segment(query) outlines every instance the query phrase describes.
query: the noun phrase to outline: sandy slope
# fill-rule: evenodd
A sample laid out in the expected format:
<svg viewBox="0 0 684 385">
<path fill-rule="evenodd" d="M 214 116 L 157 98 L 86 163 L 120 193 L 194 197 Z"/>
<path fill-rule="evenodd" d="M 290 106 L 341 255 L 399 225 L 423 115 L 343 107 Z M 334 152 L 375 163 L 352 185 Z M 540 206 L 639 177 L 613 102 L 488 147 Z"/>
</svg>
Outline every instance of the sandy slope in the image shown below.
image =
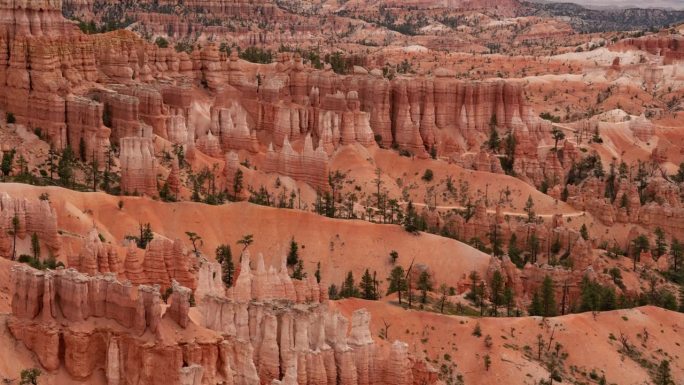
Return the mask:
<svg viewBox="0 0 684 385">
<path fill-rule="evenodd" d="M 562 345 L 562 351 L 568 354 L 564 366 L 567 375 L 571 372 L 571 366 L 576 367 L 573 377 L 587 383 L 596 383 L 580 373 L 595 371 L 599 376 L 604 373 L 609 384 L 631 385 L 651 383 L 646 369 L 618 352 L 621 346 L 620 333 L 626 335 L 628 339 L 649 361 L 658 362 L 665 358 L 670 360 L 674 377 L 679 385 L 684 379 L 684 314 L 676 313 L 653 307 L 648 307 L 602 313 L 595 317 L 590 313 L 576 314 L 544 320 L 538 317 L 508 318 L 487 318 L 477 319 L 406 310 L 386 302 L 355 300 L 341 300 L 333 304 L 346 314 L 364 306 L 373 314 L 371 330 L 376 338 L 384 325 L 383 320 L 389 322 L 389 336 L 391 340 L 399 339 L 410 343 L 417 353 L 421 351 L 438 366 L 450 362 L 443 357 L 447 353 L 457 365 L 456 370 L 463 375 L 466 384 L 532 384 L 542 378 L 547 379 L 549 374 L 538 362 L 524 356 L 525 346 L 529 346 L 533 356 L 537 351 L 537 335 L 542 334 L 547 345 L 552 330 L 554 334 L 553 347 L 557 341 Z M 484 369 L 483 358 L 484 354 L 489 354 L 492 362 L 489 373 Z M 479 338 L 472 335 L 475 325 L 479 322 L 483 335 Z M 486 335 L 492 335 L 492 348 L 486 348 L 484 341 Z M 648 331 L 648 339 L 644 340 L 644 331 Z"/>
<path fill-rule="evenodd" d="M 300 245 L 300 256 L 304 258 L 306 270 L 312 274 L 320 260 L 323 278 L 330 283 L 340 283 L 347 271 L 352 270 L 359 276 L 364 269 L 377 270 L 379 277 L 384 279 L 392 267 L 388 260 L 391 249 L 399 252 L 399 264 L 407 266 L 414 257 L 416 263 L 424 263 L 432 269 L 436 281 L 454 285 L 472 270 L 483 272 L 489 263 L 489 256 L 457 241 L 429 234 L 411 235 L 396 225 L 379 225 L 366 222 L 331 219 L 296 210 L 277 209 L 242 203 L 213 206 L 189 202 L 163 203 L 140 197 L 120 197 L 97 193 L 81 193 L 58 188 L 40 188 L 16 184 L 0 184 L 0 190 L 16 196 L 36 197 L 46 190 L 50 195 L 50 200 L 58 212 L 58 225 L 64 235 L 66 253 L 70 247 L 74 250 L 78 247 L 80 235 L 85 234 L 95 226 L 105 239 L 115 244 L 121 244 L 126 234 L 136 234 L 139 222 L 150 223 L 155 232 L 170 238 L 179 238 L 187 242 L 186 231 L 194 231 L 203 238 L 202 251 L 212 256 L 218 243 L 229 243 L 236 255 L 240 247 L 235 243 L 246 234 L 254 234 L 254 243 L 250 248 L 253 255 L 262 251 L 268 263 L 278 263 L 285 254 L 293 235 Z M 125 203 L 121 211 L 117 206 L 120 199 Z"/>
</svg>

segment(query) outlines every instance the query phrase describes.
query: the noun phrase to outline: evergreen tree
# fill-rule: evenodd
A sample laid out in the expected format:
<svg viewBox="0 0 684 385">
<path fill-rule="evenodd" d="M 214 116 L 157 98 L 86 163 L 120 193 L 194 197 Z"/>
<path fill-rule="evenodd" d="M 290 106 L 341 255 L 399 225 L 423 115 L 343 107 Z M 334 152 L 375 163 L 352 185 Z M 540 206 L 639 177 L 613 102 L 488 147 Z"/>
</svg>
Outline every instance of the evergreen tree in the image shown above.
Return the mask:
<svg viewBox="0 0 684 385">
<path fill-rule="evenodd" d="M 521 268 L 525 265 L 521 257 L 521 252 L 517 245 L 517 237 L 514 232 L 509 239 L 508 248 L 508 255 L 511 260 L 517 267 Z"/>
<path fill-rule="evenodd" d="M 673 238 L 671 242 L 670 249 L 670 253 L 672 257 L 672 269 L 676 272 L 678 272 L 680 267 L 682 263 L 682 259 L 684 256 L 684 245 L 679 242 L 676 238 Z"/>
<path fill-rule="evenodd" d="M 552 136 L 554 139 L 554 151 L 557 151 L 558 142 L 564 139 L 565 138 L 565 134 L 559 129 L 553 126 L 552 131 Z"/>
<path fill-rule="evenodd" d="M 202 237 L 197 234 L 198 233 L 192 232 L 187 232 L 186 230 L 186 235 L 187 235 L 193 247 L 194 255 L 199 256 L 198 244 L 200 246 L 203 244 Z"/>
<path fill-rule="evenodd" d="M 321 282 L 321 276 L 320 265 L 320 261 L 319 263 L 318 261 L 316 270 L 314 274 L 314 275 L 318 284 L 319 283 Z"/>
<path fill-rule="evenodd" d="M 513 313 L 513 308 L 515 304 L 514 293 L 512 289 L 509 285 L 506 285 L 503 295 L 503 300 L 507 315 L 509 318 Z"/>
<path fill-rule="evenodd" d="M 332 300 L 339 299 L 339 293 L 336 285 L 335 284 L 331 284 L 328 289 L 328 298 Z"/>
<path fill-rule="evenodd" d="M 303 264 L 303 260 L 301 259 L 300 258 L 295 266 L 291 278 L 299 280 L 303 280 L 306 276 L 307 275 L 304 271 Z"/>
<path fill-rule="evenodd" d="M 492 254 L 496 257 L 502 257 L 504 253 L 502 247 L 503 241 L 500 233 L 499 224 L 495 222 L 491 227 L 491 229 L 489 233 L 489 237 L 492 249 Z"/>
<path fill-rule="evenodd" d="M 298 251 L 298 244 L 295 240 L 292 236 L 290 244 L 290 248 L 288 252 L 286 260 L 287 266 L 296 266 L 299 260 Z"/>
<path fill-rule="evenodd" d="M 636 271 L 636 263 L 640 261 L 640 257 L 641 253 L 650 250 L 650 243 L 648 239 L 645 235 L 640 235 L 632 241 L 632 250 L 633 266 L 633 270 Z"/>
<path fill-rule="evenodd" d="M 525 205 L 524 210 L 527 214 L 528 223 L 532 223 L 536 221 L 536 214 L 534 208 L 534 202 L 531 196 L 532 195 L 529 195 Z"/>
<path fill-rule="evenodd" d="M 589 238 L 588 229 L 586 225 L 587 224 L 582 224 L 581 228 L 580 229 L 580 234 L 584 240 L 588 240 Z"/>
<path fill-rule="evenodd" d="M 413 201 L 409 201 L 407 206 L 406 213 L 404 219 L 404 228 L 407 232 L 414 233 L 414 234 L 419 232 L 418 223 L 418 215 L 412 202 Z"/>
<path fill-rule="evenodd" d="M 586 275 L 582 280 L 580 287 L 581 290 L 580 299 L 579 311 L 583 312 L 588 311 L 605 311 L 614 310 L 617 306 L 615 291 L 611 288 L 602 286 L 600 283 L 590 280 Z"/>
<path fill-rule="evenodd" d="M 532 263 L 536 263 L 537 259 L 537 254 L 539 250 L 539 240 L 535 232 L 530 236 L 529 243 L 529 247 L 532 258 Z"/>
<path fill-rule="evenodd" d="M 355 297 L 359 297 L 359 291 L 355 284 L 353 274 L 351 271 L 349 271 L 342 285 L 340 292 L 340 297 L 345 298 Z"/>
<path fill-rule="evenodd" d="M 670 362 L 664 358 L 660 363 L 657 369 L 654 377 L 654 381 L 655 385 L 674 385 L 675 383 L 671 373 Z"/>
<path fill-rule="evenodd" d="M 13 237 L 13 245 L 12 256 L 12 260 L 16 260 L 16 241 L 20 224 L 18 216 L 15 214 L 12 219 L 12 224 L 11 222 L 12 227 L 9 231 L 10 235 L 14 236 Z"/>
<path fill-rule="evenodd" d="M 432 281 L 429 273 L 427 270 L 423 270 L 420 274 L 418 280 L 417 286 L 421 293 L 421 303 L 425 304 L 427 301 L 427 292 L 432 290 Z"/>
<path fill-rule="evenodd" d="M 485 312 L 485 291 L 486 293 L 485 284 L 482 280 L 478 286 L 479 300 L 478 306 L 479 304 L 480 312 L 480 316 L 484 316 Z"/>
<path fill-rule="evenodd" d="M 235 267 L 232 258 L 232 252 L 230 246 L 225 244 L 217 246 L 216 253 L 216 257 L 217 261 L 221 264 L 222 270 L 222 279 L 226 287 L 231 287 L 233 283 L 234 277 L 234 273 Z"/>
<path fill-rule="evenodd" d="M 28 161 L 26 159 L 23 155 L 24 154 L 20 154 L 17 163 L 19 167 L 19 175 L 25 177 L 29 175 L 28 165 Z"/>
<path fill-rule="evenodd" d="M 495 125 L 490 125 L 490 134 L 489 138 L 487 142 L 487 146 L 492 152 L 497 153 L 501 142 L 497 131 Z M 495 118 L 495 115 L 492 116 Z"/>
<path fill-rule="evenodd" d="M 376 288 L 376 283 L 369 271 L 369 269 L 366 269 L 362 277 L 360 287 L 361 285 L 361 295 L 363 299 L 370 300 L 378 300 L 378 294 Z"/>
<path fill-rule="evenodd" d="M 543 308 L 541 298 L 540 298 L 538 290 L 535 290 L 533 294 L 533 295 L 529 309 L 528 308 L 529 315 L 534 316 L 543 316 Z"/>
<path fill-rule="evenodd" d="M 32 368 L 30 369 L 25 369 L 21 371 L 20 376 L 20 380 L 19 385 L 38 385 L 38 379 L 42 373 L 39 369 Z"/>
<path fill-rule="evenodd" d="M 653 250 L 653 254 L 656 260 L 658 259 L 667 252 L 667 243 L 664 231 L 659 227 L 657 227 L 654 232 L 656 236 L 655 244 L 655 248 Z"/>
<path fill-rule="evenodd" d="M 388 282 L 388 286 L 387 295 L 396 292 L 398 293 L 399 302 L 401 305 L 401 295 L 403 291 L 407 290 L 407 284 L 405 274 L 405 270 L 400 266 L 395 266 L 392 270 L 387 280 Z"/>
<path fill-rule="evenodd" d="M 38 260 L 40 256 L 40 244 L 39 239 L 36 233 L 34 232 L 31 236 L 31 249 L 34 259 Z"/>
<path fill-rule="evenodd" d="M 68 144 L 63 151 L 58 164 L 57 171 L 60 180 L 63 185 L 68 186 L 72 183 L 72 181 L 74 174 L 73 170 L 76 160 L 75 156 L 70 146 Z"/>
<path fill-rule="evenodd" d="M 238 168 L 234 176 L 233 185 L 233 200 L 237 202 L 238 194 L 242 191 L 243 187 L 243 174 L 242 169 Z"/>
<path fill-rule="evenodd" d="M 496 270 L 493 274 L 491 283 L 490 294 L 490 301 L 492 305 L 492 312 L 494 316 L 498 316 L 498 307 L 502 305 L 504 300 L 503 295 L 504 286 L 504 282 L 503 277 L 499 270 Z"/>
<path fill-rule="evenodd" d="M 17 150 L 12 149 L 11 150 L 3 152 L 2 161 L 0 165 L 0 169 L 2 172 L 4 177 L 8 177 L 11 172 L 13 167 L 14 158 L 16 151 Z"/>
<path fill-rule="evenodd" d="M 253 234 L 245 234 L 241 239 L 237 241 L 237 244 L 242 245 L 243 247 L 241 254 L 254 242 Z"/>
<path fill-rule="evenodd" d="M 465 298 L 474 302 L 474 303 L 478 303 L 481 295 L 479 291 L 479 287 L 478 285 L 480 281 L 480 276 L 476 271 L 473 271 L 469 274 L 469 278 L 471 282 L 470 291 L 466 294 Z"/>
<path fill-rule="evenodd" d="M 555 297 L 555 293 L 554 284 L 551 278 L 547 275 L 544 279 L 542 286 L 541 297 L 541 301 L 543 313 L 542 315 L 546 317 L 551 317 L 557 315 L 557 309 Z"/>
</svg>

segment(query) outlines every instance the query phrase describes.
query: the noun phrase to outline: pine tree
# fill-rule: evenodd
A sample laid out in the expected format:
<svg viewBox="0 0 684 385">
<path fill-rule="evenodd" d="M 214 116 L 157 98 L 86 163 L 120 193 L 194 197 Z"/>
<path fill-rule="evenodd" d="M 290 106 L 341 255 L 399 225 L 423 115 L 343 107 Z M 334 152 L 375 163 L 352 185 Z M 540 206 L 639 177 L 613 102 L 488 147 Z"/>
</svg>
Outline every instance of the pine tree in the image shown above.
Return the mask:
<svg viewBox="0 0 684 385">
<path fill-rule="evenodd" d="M 543 309 L 541 301 L 538 290 L 535 290 L 533 294 L 532 300 L 529 308 L 528 311 L 531 316 L 542 316 L 543 314 Z"/>
<path fill-rule="evenodd" d="M 670 251 L 672 258 L 672 269 L 676 272 L 678 272 L 680 267 L 682 263 L 682 259 L 684 256 L 684 245 L 675 238 L 673 238 L 671 242 Z"/>
<path fill-rule="evenodd" d="M 198 234 L 194 232 L 190 232 L 186 231 L 186 235 L 187 235 L 192 245 L 194 254 L 199 257 L 199 252 L 198 247 L 202 245 L 203 243 L 202 237 L 198 235 Z"/>
<path fill-rule="evenodd" d="M 497 270 L 493 274 L 491 283 L 490 296 L 490 301 L 492 304 L 492 312 L 494 316 L 498 316 L 498 308 L 503 302 L 503 290 L 504 282 L 502 274 Z"/>
<path fill-rule="evenodd" d="M 0 169 L 2 172 L 4 177 L 7 177 L 11 173 L 13 166 L 14 157 L 16 153 L 16 150 L 12 149 L 11 150 L 3 152 L 2 160 L 0 165 Z"/>
<path fill-rule="evenodd" d="M 580 234 L 584 240 L 588 240 L 589 238 L 588 229 L 586 225 L 587 224 L 582 224 L 581 228 L 580 229 Z"/>
<path fill-rule="evenodd" d="M 76 159 L 71 147 L 67 145 L 63 152 L 58 164 L 57 171 L 60 180 L 63 185 L 68 186 L 72 183 L 72 181 L 74 174 L 73 169 Z"/>
<path fill-rule="evenodd" d="M 514 295 L 514 293 L 512 289 L 509 285 L 507 285 L 504 290 L 503 297 L 503 302 L 506 308 L 506 312 L 508 317 L 510 317 L 513 313 L 513 308 L 515 304 Z"/>
<path fill-rule="evenodd" d="M 487 144 L 488 147 L 492 152 L 497 153 L 499 149 L 501 141 L 499 137 L 499 136 L 494 123 L 494 126 L 490 125 L 490 135 Z M 495 118 L 495 115 L 492 116 Z"/>
<path fill-rule="evenodd" d="M 656 236 L 655 247 L 653 251 L 653 255 L 654 255 L 656 260 L 658 259 L 667 252 L 667 244 L 664 231 L 659 227 L 657 227 L 654 232 Z"/>
<path fill-rule="evenodd" d="M 552 136 L 554 139 L 554 151 L 557 151 L 558 143 L 559 141 L 564 139 L 565 138 L 565 134 L 559 129 L 553 126 L 552 131 Z"/>
<path fill-rule="evenodd" d="M 539 239 L 536 234 L 537 233 L 533 233 L 530 237 L 529 242 L 529 250 L 531 254 L 532 258 L 532 263 L 536 263 L 537 259 L 537 254 L 539 250 Z"/>
<path fill-rule="evenodd" d="M 361 291 L 361 295 L 363 299 L 370 300 L 378 300 L 378 294 L 376 290 L 375 280 L 374 280 L 369 271 L 369 269 L 366 269 L 362 277 L 361 284 L 360 283 Z"/>
<path fill-rule="evenodd" d="M 291 239 L 290 246 L 286 260 L 287 266 L 296 266 L 299 260 L 298 251 L 298 244 L 295 240 L 293 236 Z"/>
<path fill-rule="evenodd" d="M 299 280 L 303 280 L 307 275 L 304 271 L 303 264 L 303 260 L 301 259 L 300 258 L 295 266 L 291 278 Z"/>
<path fill-rule="evenodd" d="M 536 221 L 536 214 L 534 208 L 534 202 L 531 196 L 532 195 L 529 195 L 525 205 L 524 210 L 527 214 L 528 218 L 528 223 L 532 223 Z"/>
<path fill-rule="evenodd" d="M 314 275 L 318 284 L 319 282 L 320 284 L 321 280 L 320 261 L 319 263 L 318 261 L 316 270 L 314 274 Z"/>
<path fill-rule="evenodd" d="M 335 284 L 331 284 L 328 289 L 328 298 L 332 300 L 339 299 L 339 293 L 336 285 Z"/>
<path fill-rule="evenodd" d="M 486 293 L 485 284 L 482 280 L 478 286 L 479 298 L 480 315 L 484 317 L 485 311 L 485 291 Z"/>
<path fill-rule="evenodd" d="M 31 236 L 31 248 L 33 255 L 34 259 L 37 260 L 39 259 L 41 252 L 39 239 L 37 234 L 34 232 Z"/>
<path fill-rule="evenodd" d="M 25 369 L 21 371 L 20 375 L 21 381 L 20 379 L 19 385 L 38 385 L 38 379 L 42 374 L 41 370 L 34 368 L 30 369 Z"/>
<path fill-rule="evenodd" d="M 664 359 L 660 363 L 657 369 L 654 377 L 654 381 L 655 385 L 674 385 L 675 383 L 671 373 L 670 362 Z"/>
<path fill-rule="evenodd" d="M 355 284 L 353 274 L 351 271 L 349 271 L 344 282 L 343 283 L 340 292 L 340 297 L 345 298 L 355 297 L 359 297 L 359 291 Z"/>
<path fill-rule="evenodd" d="M 403 291 L 407 290 L 407 284 L 405 276 L 405 270 L 400 266 L 395 266 L 392 270 L 390 275 L 387 280 L 389 284 L 387 292 L 387 296 L 388 295 L 395 292 L 398 292 L 399 304 L 401 304 L 401 295 Z"/>
<path fill-rule="evenodd" d="M 418 222 L 418 216 L 412 201 L 408 203 L 404 220 L 404 228 L 407 232 L 414 233 L 418 233 L 419 230 L 417 222 Z"/>
<path fill-rule="evenodd" d="M 522 268 L 524 264 L 521 258 L 521 252 L 517 245 L 517 237 L 514 232 L 509 239 L 508 248 L 508 255 L 511 260 L 514 264 L 520 268 Z"/>
<path fill-rule="evenodd" d="M 226 287 L 231 287 L 233 283 L 235 267 L 232 258 L 232 253 L 231 249 L 229 245 L 222 244 L 217 247 L 216 252 L 216 257 L 217 261 L 221 264 L 222 270 L 222 279 Z"/>
<path fill-rule="evenodd" d="M 542 286 L 542 291 L 541 298 L 542 304 L 543 316 L 547 317 L 551 317 L 557 315 L 557 309 L 555 297 L 555 293 L 554 284 L 551 278 L 547 275 L 544 279 Z"/>
<path fill-rule="evenodd" d="M 12 228 L 9 232 L 13 237 L 13 241 L 12 260 L 16 260 L 16 241 L 20 224 L 18 216 L 15 214 L 12 219 Z"/>
<path fill-rule="evenodd" d="M 499 225 L 496 221 L 491 227 L 491 229 L 489 233 L 489 237 L 492 249 L 492 254 L 496 257 L 502 257 L 504 255 L 502 246 L 503 242 L 499 229 Z"/>
<path fill-rule="evenodd" d="M 648 238 L 644 235 L 640 235 L 632 241 L 632 250 L 633 266 L 633 270 L 636 271 L 636 263 L 640 261 L 640 257 L 641 253 L 650 250 L 650 243 Z"/>
<path fill-rule="evenodd" d="M 233 200 L 237 202 L 238 194 L 242 191 L 243 187 L 243 174 L 242 170 L 238 168 L 234 176 L 233 185 Z"/>
<path fill-rule="evenodd" d="M 423 270 L 419 275 L 417 287 L 421 292 L 421 303 L 425 304 L 427 301 L 427 292 L 432 290 L 432 283 L 430 275 L 427 270 Z"/>
</svg>

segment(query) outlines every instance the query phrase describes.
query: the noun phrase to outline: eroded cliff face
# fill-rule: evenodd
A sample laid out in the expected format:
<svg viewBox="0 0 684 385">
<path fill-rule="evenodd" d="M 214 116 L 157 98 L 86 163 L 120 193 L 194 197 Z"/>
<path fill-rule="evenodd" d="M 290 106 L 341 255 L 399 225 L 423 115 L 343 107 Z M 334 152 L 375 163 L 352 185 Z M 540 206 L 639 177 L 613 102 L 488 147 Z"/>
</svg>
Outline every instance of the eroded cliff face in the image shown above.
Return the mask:
<svg viewBox="0 0 684 385">
<path fill-rule="evenodd" d="M 48 251 L 54 253 L 60 249 L 61 243 L 57 227 L 57 213 L 47 200 L 31 199 L 13 197 L 6 193 L 0 195 L 0 253 L 4 256 L 9 257 L 13 255 L 13 243 L 15 239 L 14 234 L 14 217 L 17 224 L 16 239 L 21 240 L 31 236 L 35 233 L 42 245 L 47 246 Z"/>
<path fill-rule="evenodd" d="M 93 229 L 85 236 L 80 253 L 67 256 L 68 267 L 73 268 L 83 273 L 91 275 L 107 273 L 113 273 L 121 279 L 126 279 L 136 285 L 146 284 L 159 286 L 164 290 L 172 286 L 172 281 L 177 281 L 184 286 L 194 290 L 198 284 L 196 274 L 198 269 L 197 264 L 192 254 L 187 251 L 180 240 L 170 240 L 158 235 L 148 243 L 146 250 L 138 249 L 134 242 L 129 242 L 124 252 L 110 243 L 102 242 L 96 229 Z"/>
<path fill-rule="evenodd" d="M 149 44 L 130 31 L 85 35 L 59 14 L 62 2 L 38 2 L 23 6 L 18 3 L 5 4 L 3 12 L 14 22 L 1 24 L 0 45 L 0 107 L 16 116 L 17 122 L 31 129 L 40 128 L 49 142 L 58 150 L 68 146 L 103 164 L 109 144 L 121 147 L 122 186 L 123 192 L 156 195 L 155 169 L 148 139 L 155 136 L 217 158 L 223 158 L 228 150 L 264 151 L 272 144 L 279 156 L 267 156 L 268 170 L 299 178 L 319 189 L 327 184 L 319 174 L 328 167 L 323 152 L 329 156 L 340 146 L 351 144 L 397 146 L 425 158 L 430 151 L 443 156 L 479 148 L 494 128 L 502 134 L 509 132 L 533 147 L 550 128 L 529 109 L 520 83 L 504 80 L 477 82 L 460 81 L 446 70 L 436 70 L 434 76 L 387 80 L 377 70 L 340 77 L 329 69 L 315 70 L 304 63 L 298 54 L 281 53 L 275 66 L 260 66 L 239 60 L 235 52 L 229 57 L 211 42 L 189 54 Z M 267 3 L 218 2 L 182 5 L 186 7 L 225 13 L 262 12 Z M 521 175 L 531 175 L 540 164 L 535 152 L 531 150 L 515 158 Z M 69 2 L 63 5 L 77 13 L 91 8 L 90 2 Z M 285 144 L 286 139 L 305 149 L 296 161 Z M 196 95 L 203 86 L 209 90 L 206 99 L 197 105 Z M 492 160 L 488 167 L 479 159 L 478 167 L 498 169 Z M 207 108 L 209 117 L 205 119 L 196 111 Z"/>
<path fill-rule="evenodd" d="M 120 139 L 121 147 L 120 153 L 121 169 L 121 191 L 127 194 L 143 194 L 151 196 L 157 196 L 158 192 L 157 188 L 156 159 L 154 149 L 153 139 L 148 137 L 141 137 L 132 136 Z"/>
<path fill-rule="evenodd" d="M 664 64 L 674 64 L 675 62 L 684 60 L 684 40 L 679 36 L 645 36 L 647 37 L 625 39 L 621 41 L 612 48 L 614 50 L 619 50 L 636 49 L 645 51 L 651 54 L 662 56 Z"/>
<path fill-rule="evenodd" d="M 614 223 L 626 223 L 639 224 L 649 228 L 659 227 L 668 232 L 677 236 L 684 234 L 684 211 L 679 198 L 680 192 L 677 186 L 662 180 L 655 179 L 649 182 L 640 193 L 636 183 L 619 178 L 615 188 L 615 199 L 611 200 L 606 194 L 607 184 L 591 176 L 579 186 L 568 185 L 568 202 L 575 208 L 588 211 L 605 224 L 610 225 Z M 646 204 L 642 204 L 641 196 L 656 198 Z"/>
<path fill-rule="evenodd" d="M 174 281 L 166 305 L 162 301 L 158 286 L 135 285 L 117 281 L 113 274 L 88 276 L 72 270 L 38 271 L 26 266 L 15 266 L 12 270 L 13 297 L 11 314 L 6 324 L 14 337 L 35 353 L 41 366 L 49 372 L 63 367 L 73 379 L 87 382 L 95 371 L 103 370 L 108 384 L 142 383 L 149 384 L 218 384 L 250 385 L 275 383 L 292 384 L 414 384 L 414 367 L 418 378 L 425 379 L 426 364 L 410 356 L 408 345 L 397 341 L 390 345 L 376 344 L 369 330 L 370 314 L 364 310 L 355 311 L 350 321 L 331 308 L 316 280 L 299 281 L 290 279 L 284 267 L 279 270 L 265 267 L 260 256 L 255 270 L 251 270 L 249 254 L 244 253 L 235 287 L 226 291 L 222 285 L 219 265 L 202 259 L 198 276 L 201 282 L 195 293 Z M 191 310 L 194 300 L 198 311 Z"/>
</svg>

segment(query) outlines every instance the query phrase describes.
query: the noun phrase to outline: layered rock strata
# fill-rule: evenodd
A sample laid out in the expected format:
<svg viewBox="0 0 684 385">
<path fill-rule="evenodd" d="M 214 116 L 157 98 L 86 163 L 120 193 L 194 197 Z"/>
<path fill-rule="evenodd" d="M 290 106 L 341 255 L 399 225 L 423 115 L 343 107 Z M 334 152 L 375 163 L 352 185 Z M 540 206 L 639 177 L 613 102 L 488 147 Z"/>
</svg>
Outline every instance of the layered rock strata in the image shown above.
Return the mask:
<svg viewBox="0 0 684 385">
<path fill-rule="evenodd" d="M 56 211 L 47 200 L 20 198 L 13 197 L 4 192 L 0 194 L 0 254 L 7 257 L 12 255 L 14 235 L 9 235 L 14 232 L 14 219 L 16 216 L 17 224 L 16 238 L 20 240 L 31 236 L 35 233 L 40 243 L 46 246 L 49 252 L 56 253 L 61 248 L 61 241 L 58 232 Z"/>
<path fill-rule="evenodd" d="M 303 181 L 322 191 L 327 190 L 328 186 L 328 175 L 329 171 L 328 156 L 321 145 L 314 151 L 311 136 L 306 136 L 304 143 L 302 154 L 295 152 L 286 136 L 282 148 L 276 152 L 271 144 L 268 149 L 263 167 L 263 170 L 268 173 L 276 173 L 282 175 L 291 177 L 297 180 Z"/>
<path fill-rule="evenodd" d="M 156 168 L 156 160 L 154 150 L 154 146 L 152 138 L 138 137 L 125 137 L 120 140 L 121 182 L 121 189 L 123 193 L 130 194 L 143 194 L 151 196 L 158 196 Z"/>
<path fill-rule="evenodd" d="M 12 313 L 7 322 L 11 334 L 35 354 L 44 370 L 53 371 L 63 367 L 72 378 L 86 382 L 98 371 L 103 372 L 108 384 L 142 383 L 154 385 L 217 384 L 251 385 L 276 383 L 291 384 L 395 384 L 408 385 L 416 383 L 413 373 L 425 373 L 425 363 L 412 358 L 407 345 L 398 341 L 389 346 L 380 346 L 373 341 L 369 328 L 370 314 L 364 310 L 355 311 L 350 320 L 330 308 L 315 280 L 302 281 L 291 280 L 283 267 L 278 271 L 265 267 L 260 256 L 256 270 L 251 270 L 249 254 L 244 253 L 235 287 L 223 296 L 221 278 L 211 273 L 221 270 L 217 263 L 203 261 L 200 277 L 204 281 L 195 293 L 200 317 L 189 317 L 192 291 L 173 282 L 168 307 L 162 321 L 162 306 L 158 287 L 138 286 L 116 281 L 112 275 L 88 277 L 73 270 L 38 271 L 26 266 L 15 266 L 12 273 L 13 290 Z M 154 365 L 163 361 L 164 370 Z"/>
</svg>

